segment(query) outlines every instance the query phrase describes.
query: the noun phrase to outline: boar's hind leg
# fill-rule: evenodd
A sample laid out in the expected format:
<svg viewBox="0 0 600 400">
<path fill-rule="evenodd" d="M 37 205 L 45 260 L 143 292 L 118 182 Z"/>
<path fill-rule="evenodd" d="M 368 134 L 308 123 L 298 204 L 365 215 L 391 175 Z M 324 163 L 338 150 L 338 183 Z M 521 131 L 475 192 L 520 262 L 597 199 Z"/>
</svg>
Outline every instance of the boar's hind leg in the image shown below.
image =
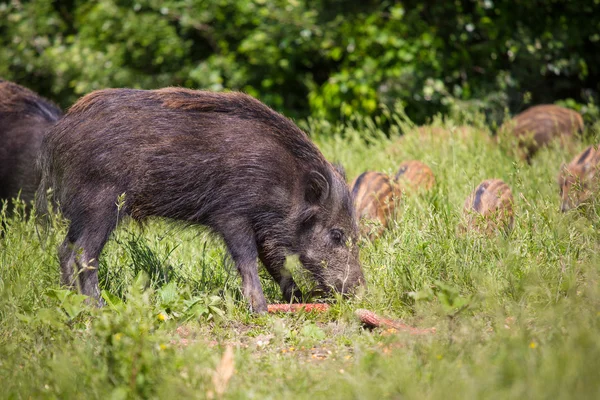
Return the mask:
<svg viewBox="0 0 600 400">
<path fill-rule="evenodd" d="M 290 272 L 285 267 L 285 257 L 280 255 L 268 255 L 261 251 L 259 252 L 261 261 L 271 276 L 280 286 L 284 298 L 286 302 L 301 302 L 303 298 L 301 291 L 297 286 Z"/>
<path fill-rule="evenodd" d="M 235 264 L 242 278 L 242 291 L 244 296 L 249 303 L 253 312 L 261 313 L 267 311 L 267 304 L 262 289 L 258 273 L 258 252 L 253 232 L 248 228 L 245 229 L 245 223 L 229 225 L 229 229 L 219 229 L 223 234 L 224 240 Z"/>
<path fill-rule="evenodd" d="M 99 213 L 87 211 L 84 218 L 83 214 L 75 214 L 76 218 L 71 218 L 70 226 L 66 237 L 59 249 L 59 256 L 61 268 L 61 279 L 63 284 L 70 287 L 76 287 L 81 293 L 94 299 L 98 305 L 102 305 L 98 283 L 98 258 L 117 221 L 116 212 L 109 208 Z"/>
</svg>

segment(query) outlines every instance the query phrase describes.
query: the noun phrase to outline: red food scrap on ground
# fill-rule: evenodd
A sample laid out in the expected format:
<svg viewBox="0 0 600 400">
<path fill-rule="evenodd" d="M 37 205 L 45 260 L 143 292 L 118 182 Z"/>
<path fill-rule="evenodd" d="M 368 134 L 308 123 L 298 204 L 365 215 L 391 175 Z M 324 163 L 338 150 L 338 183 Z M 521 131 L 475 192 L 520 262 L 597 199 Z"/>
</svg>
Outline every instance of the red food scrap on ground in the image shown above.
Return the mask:
<svg viewBox="0 0 600 400">
<path fill-rule="evenodd" d="M 372 328 L 383 328 L 392 331 L 398 331 L 407 332 L 413 335 L 434 334 L 436 330 L 435 328 L 427 328 L 423 329 L 410 326 L 400 321 L 387 318 L 378 315 L 371 311 L 364 309 L 358 309 L 354 313 L 360 321 L 366 326 Z M 303 303 L 301 304 L 271 304 L 267 306 L 269 313 L 288 313 L 297 312 L 301 310 L 306 311 L 311 311 L 324 312 L 330 309 L 328 304 L 314 303 Z"/>
<path fill-rule="evenodd" d="M 390 328 L 395 329 L 398 331 L 407 332 L 413 335 L 419 335 L 435 333 L 435 328 L 430 328 L 422 329 L 413 327 L 403 323 L 403 322 L 382 317 L 369 310 L 363 309 L 359 309 L 354 312 L 355 314 L 362 323 L 368 327 L 375 328 L 377 327 L 382 328 Z"/>
<path fill-rule="evenodd" d="M 311 311 L 324 312 L 328 310 L 329 306 L 328 304 L 314 303 L 303 303 L 301 304 L 269 304 L 267 307 L 269 313 L 274 313 L 281 312 L 286 313 L 293 312 L 297 312 L 301 310 L 307 311 Z"/>
</svg>

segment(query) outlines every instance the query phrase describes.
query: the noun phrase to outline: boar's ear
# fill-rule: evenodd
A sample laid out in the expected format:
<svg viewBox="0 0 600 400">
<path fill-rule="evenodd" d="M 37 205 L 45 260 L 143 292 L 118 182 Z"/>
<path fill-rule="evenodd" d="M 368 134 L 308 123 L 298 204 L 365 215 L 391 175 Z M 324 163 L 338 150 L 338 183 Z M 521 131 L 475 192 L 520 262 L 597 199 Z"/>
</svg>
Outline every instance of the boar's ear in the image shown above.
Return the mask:
<svg viewBox="0 0 600 400">
<path fill-rule="evenodd" d="M 307 187 L 305 195 L 305 200 L 311 204 L 323 203 L 327 199 L 329 195 L 330 187 L 329 183 L 325 177 L 320 173 L 316 171 L 311 171 L 308 175 L 308 180 Z"/>
</svg>

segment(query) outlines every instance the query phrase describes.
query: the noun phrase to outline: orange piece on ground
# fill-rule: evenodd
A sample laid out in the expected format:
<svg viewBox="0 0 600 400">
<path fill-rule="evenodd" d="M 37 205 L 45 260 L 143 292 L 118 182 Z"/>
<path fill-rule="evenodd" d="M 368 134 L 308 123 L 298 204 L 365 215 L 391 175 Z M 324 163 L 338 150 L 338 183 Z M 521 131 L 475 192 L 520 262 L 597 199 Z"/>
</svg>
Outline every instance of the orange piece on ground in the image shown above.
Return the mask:
<svg viewBox="0 0 600 400">
<path fill-rule="evenodd" d="M 413 335 L 418 335 L 435 333 L 435 328 L 431 328 L 421 329 L 410 326 L 400 321 L 382 317 L 369 310 L 363 309 L 359 309 L 354 312 L 355 314 L 362 323 L 368 327 L 374 328 L 378 327 L 383 328 L 392 328 L 400 331 L 407 332 Z"/>
<path fill-rule="evenodd" d="M 301 310 L 308 311 L 326 312 L 329 308 L 329 305 L 320 303 L 300 303 L 298 304 L 269 304 L 267 307 L 269 313 L 285 312 L 283 313 L 297 312 Z"/>
</svg>

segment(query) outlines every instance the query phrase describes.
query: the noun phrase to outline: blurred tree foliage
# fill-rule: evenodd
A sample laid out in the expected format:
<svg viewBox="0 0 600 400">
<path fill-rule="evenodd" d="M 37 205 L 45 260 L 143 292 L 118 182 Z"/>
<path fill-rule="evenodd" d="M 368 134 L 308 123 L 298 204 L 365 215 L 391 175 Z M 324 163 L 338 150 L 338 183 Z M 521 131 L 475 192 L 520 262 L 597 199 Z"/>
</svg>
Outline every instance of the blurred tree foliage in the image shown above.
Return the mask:
<svg viewBox="0 0 600 400">
<path fill-rule="evenodd" d="M 438 112 L 479 109 L 497 121 L 507 108 L 516 113 L 529 103 L 552 102 L 565 98 L 576 104 L 597 100 L 600 82 L 600 0 L 458 0 L 445 2 L 430 0 L 379 1 L 371 0 L 110 0 L 88 1 L 13 0 L 0 3 L 0 76 L 21 83 L 66 106 L 88 91 L 106 87 L 154 88 L 171 85 L 218 90 L 242 89 L 292 117 L 320 116 L 333 120 L 360 113 L 371 115 L 379 113 L 381 104 L 392 106 L 399 101 L 413 120 L 420 123 Z"/>
</svg>

